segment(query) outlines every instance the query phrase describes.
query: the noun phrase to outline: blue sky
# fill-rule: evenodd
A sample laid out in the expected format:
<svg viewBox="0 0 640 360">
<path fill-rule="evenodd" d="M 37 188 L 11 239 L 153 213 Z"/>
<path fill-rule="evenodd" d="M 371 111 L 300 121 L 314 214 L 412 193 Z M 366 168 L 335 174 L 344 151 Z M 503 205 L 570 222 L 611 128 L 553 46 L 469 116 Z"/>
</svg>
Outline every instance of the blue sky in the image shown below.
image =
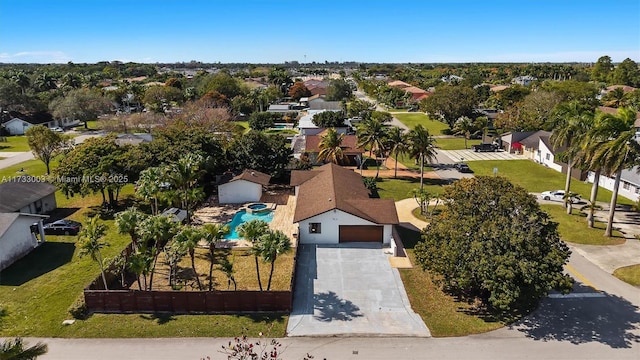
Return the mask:
<svg viewBox="0 0 640 360">
<path fill-rule="evenodd" d="M 95 62 L 99 61 L 172 62 L 180 61 L 274 63 L 287 61 L 432 62 L 595 62 L 601 55 L 609 55 L 616 63 L 629 57 L 640 63 L 640 0 L 495 0 L 404 0 L 400 1 L 354 0 L 279 1 L 241 0 L 0 0 L 0 62 Z"/>
</svg>

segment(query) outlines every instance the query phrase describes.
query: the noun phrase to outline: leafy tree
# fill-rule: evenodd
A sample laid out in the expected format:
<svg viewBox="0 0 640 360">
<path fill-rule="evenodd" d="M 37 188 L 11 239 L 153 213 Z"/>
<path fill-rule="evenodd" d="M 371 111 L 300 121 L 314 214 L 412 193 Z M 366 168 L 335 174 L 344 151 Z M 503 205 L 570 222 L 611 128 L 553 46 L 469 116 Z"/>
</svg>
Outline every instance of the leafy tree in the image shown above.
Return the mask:
<svg viewBox="0 0 640 360">
<path fill-rule="evenodd" d="M 105 289 L 108 289 L 107 281 L 105 275 L 104 260 L 100 250 L 110 245 L 101 239 L 106 235 L 107 228 L 105 224 L 99 222 L 99 216 L 94 216 L 83 228 L 80 234 L 80 238 L 82 242 L 80 246 L 80 256 L 90 255 L 91 259 L 97 262 L 100 268 L 103 282 Z"/>
<path fill-rule="evenodd" d="M 293 83 L 293 81 L 290 76 L 288 72 L 284 69 L 279 67 L 275 67 L 269 71 L 268 78 L 269 82 L 273 85 L 279 90 L 281 95 L 286 94 L 289 88 Z"/>
<path fill-rule="evenodd" d="M 394 156 L 395 161 L 394 174 L 394 178 L 397 178 L 398 160 L 399 155 L 408 153 L 409 149 L 408 139 L 406 134 L 404 133 L 402 129 L 396 126 L 390 126 L 386 134 L 386 143 L 385 148 L 389 150 L 390 154 Z"/>
<path fill-rule="evenodd" d="M 16 83 L 4 78 L 0 77 L 0 113 L 6 110 L 16 110 L 21 107 L 24 101 L 24 97 L 19 86 Z"/>
<path fill-rule="evenodd" d="M 249 120 L 249 125 L 251 129 L 258 131 L 264 130 L 270 128 L 274 126 L 275 122 L 282 121 L 282 116 L 280 113 L 264 112 L 255 112 L 250 115 Z"/>
<path fill-rule="evenodd" d="M 292 152 L 285 138 L 280 135 L 268 135 L 253 130 L 238 137 L 234 138 L 226 149 L 227 159 L 231 168 L 235 170 L 254 169 L 271 175 L 277 177 L 283 176 L 289 164 Z"/>
<path fill-rule="evenodd" d="M 215 248 L 218 243 L 230 232 L 230 228 L 226 225 L 216 224 L 205 224 L 203 228 L 204 234 L 204 239 L 208 246 L 210 266 L 209 271 L 209 291 L 213 291 L 213 269 L 215 262 Z"/>
<path fill-rule="evenodd" d="M 599 90 L 594 83 L 583 82 L 572 80 L 568 80 L 566 81 L 546 81 L 542 84 L 541 88 L 546 91 L 554 93 L 560 97 L 560 101 L 563 102 L 577 101 L 587 106 L 595 107 L 598 103 L 596 96 L 599 92 Z"/>
<path fill-rule="evenodd" d="M 74 119 L 85 123 L 85 129 L 88 129 L 87 121 L 96 120 L 98 116 L 105 113 L 111 109 L 112 105 L 108 99 L 93 91 L 86 89 L 78 89 L 68 92 L 64 97 L 58 98 L 50 103 L 49 107 L 54 117 L 60 119 Z"/>
<path fill-rule="evenodd" d="M 270 272 L 267 287 L 267 291 L 270 290 L 275 263 L 278 256 L 286 253 L 291 250 L 291 241 L 288 236 L 281 231 L 277 230 L 267 230 L 254 245 L 254 248 L 264 262 L 270 263 Z"/>
<path fill-rule="evenodd" d="M 263 290 L 259 268 L 258 257 L 261 256 L 260 250 L 256 245 L 259 241 L 260 237 L 264 235 L 270 229 L 267 223 L 261 220 L 254 219 L 244 223 L 237 228 L 237 231 L 240 237 L 248 241 L 252 242 L 253 246 L 251 252 L 254 256 L 257 276 L 260 292 Z"/>
<path fill-rule="evenodd" d="M 145 92 L 145 94 L 142 100 L 150 110 L 156 113 L 163 113 L 172 106 L 172 103 L 180 104 L 183 100 L 183 94 L 180 89 L 170 86 L 150 86 Z"/>
<path fill-rule="evenodd" d="M 301 98 L 304 97 L 308 97 L 312 95 L 311 91 L 306 87 L 302 81 L 296 81 L 291 87 L 288 92 L 289 96 L 291 96 L 293 100 L 297 101 Z"/>
<path fill-rule="evenodd" d="M 344 139 L 344 134 L 339 134 L 335 128 L 329 128 L 324 135 L 321 136 L 321 140 L 319 144 L 319 148 L 318 161 L 326 161 L 341 165 L 347 162 L 348 158 L 343 152 L 342 143 Z"/>
<path fill-rule="evenodd" d="M 496 122 L 496 126 L 516 131 L 535 131 L 543 129 L 552 120 L 554 108 L 561 102 L 561 98 L 554 92 L 539 90 L 528 95 L 519 103 L 512 105 L 503 113 L 499 114 Z"/>
<path fill-rule="evenodd" d="M 326 92 L 326 99 L 329 101 L 340 101 L 349 99 L 352 95 L 351 87 L 349 83 L 342 79 L 335 79 L 330 81 L 327 87 Z"/>
<path fill-rule="evenodd" d="M 63 150 L 69 144 L 69 139 L 65 135 L 55 132 L 43 125 L 38 125 L 29 128 L 25 133 L 30 148 L 34 155 L 45 164 L 47 170 L 47 174 L 50 174 L 50 161 Z"/>
<path fill-rule="evenodd" d="M 637 110 L 630 108 L 620 108 L 617 114 L 598 113 L 596 121 L 595 137 L 602 140 L 591 147 L 593 154 L 591 160 L 593 164 L 601 164 L 602 167 L 608 174 L 615 175 L 615 179 L 607 226 L 604 235 L 611 238 L 613 229 L 613 222 L 615 211 L 622 170 L 631 168 L 640 162 L 640 145 L 635 139 L 635 123 L 637 115 Z"/>
<path fill-rule="evenodd" d="M 494 95 L 496 99 L 498 108 L 505 110 L 509 107 L 521 101 L 528 95 L 531 93 L 531 89 L 528 88 L 521 85 L 513 85 L 499 92 Z"/>
<path fill-rule="evenodd" d="M 409 152 L 410 156 L 420 162 L 421 175 L 420 180 L 420 190 L 423 190 L 424 186 L 424 164 L 425 160 L 430 161 L 436 159 L 436 147 L 435 145 L 436 141 L 429 133 L 427 129 L 420 124 L 419 124 L 408 133 L 409 147 Z"/>
<path fill-rule="evenodd" d="M 347 103 L 347 115 L 350 117 L 354 117 L 359 116 L 363 118 L 367 118 L 369 113 L 375 109 L 375 104 L 374 104 L 362 99 L 355 98 Z"/>
<path fill-rule="evenodd" d="M 38 357 L 47 353 L 48 349 L 46 344 L 39 342 L 33 346 L 25 348 L 25 344 L 21 338 L 14 339 L 5 339 L 0 345 L 0 360 L 34 360 Z"/>
<path fill-rule="evenodd" d="M 228 99 L 233 99 L 234 97 L 248 93 L 248 88 L 241 83 L 241 81 L 233 77 L 229 73 L 222 71 L 215 74 L 208 75 L 200 81 L 200 85 L 197 88 L 199 94 L 203 95 L 209 92 L 213 92 L 214 91 L 219 93 Z"/>
<path fill-rule="evenodd" d="M 629 58 L 626 58 L 617 66 L 613 72 L 613 82 L 616 84 L 632 86 L 636 87 L 640 85 L 640 70 L 637 63 Z"/>
<path fill-rule="evenodd" d="M 344 127 L 345 114 L 342 112 L 326 111 L 318 113 L 313 116 L 312 121 L 316 126 L 324 128 L 337 127 Z"/>
<path fill-rule="evenodd" d="M 457 119 L 463 116 L 472 116 L 474 109 L 478 103 L 478 98 L 476 93 L 473 88 L 466 86 L 452 86 L 446 85 L 437 88 L 436 92 L 424 100 L 421 104 L 421 109 L 434 116 L 438 116 L 451 127 L 453 127 Z"/>
<path fill-rule="evenodd" d="M 592 68 L 591 77 L 594 81 L 603 82 L 605 83 L 609 81 L 614 67 L 612 63 L 612 59 L 606 55 L 599 58 L 595 64 L 593 70 Z"/>
<path fill-rule="evenodd" d="M 460 180 L 445 189 L 443 197 L 447 199 L 441 213 L 423 230 L 422 240 L 415 248 L 417 262 L 426 270 L 432 271 L 440 277 L 440 281 L 446 290 L 465 299 L 479 299 L 491 309 L 509 312 L 524 304 L 531 305 L 543 297 L 552 289 L 570 291 L 572 279 L 563 273 L 563 266 L 568 260 L 571 251 L 560 239 L 556 223 L 552 222 L 548 214 L 540 209 L 535 199 L 524 189 L 500 177 L 478 177 Z"/>
<path fill-rule="evenodd" d="M 179 232 L 175 235 L 174 239 L 183 249 L 187 251 L 190 257 L 191 261 L 191 265 L 199 290 L 202 291 L 202 285 L 199 278 L 195 265 L 195 250 L 198 245 L 199 241 L 205 238 L 206 234 L 200 229 L 189 225 L 182 227 Z"/>
</svg>

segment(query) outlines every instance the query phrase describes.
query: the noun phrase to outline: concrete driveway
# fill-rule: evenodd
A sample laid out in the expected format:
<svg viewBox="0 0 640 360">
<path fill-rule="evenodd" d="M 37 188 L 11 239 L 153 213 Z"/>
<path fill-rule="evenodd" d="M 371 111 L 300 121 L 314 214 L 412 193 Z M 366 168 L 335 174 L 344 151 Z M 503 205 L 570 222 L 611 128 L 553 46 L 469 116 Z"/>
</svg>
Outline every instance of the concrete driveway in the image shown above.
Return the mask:
<svg viewBox="0 0 640 360">
<path fill-rule="evenodd" d="M 397 270 L 391 267 L 388 258 L 379 244 L 343 244 L 339 245 L 300 245 L 293 305 L 287 328 L 288 336 L 381 335 L 429 337 L 430 332 L 420 317 L 412 311 L 404 287 Z"/>
<path fill-rule="evenodd" d="M 522 155 L 511 154 L 505 151 L 491 152 L 475 152 L 469 149 L 461 150 L 440 150 L 439 148 L 438 152 L 446 156 L 455 162 L 461 161 L 463 159 L 462 161 L 496 160 L 526 160 L 527 158 Z"/>
</svg>

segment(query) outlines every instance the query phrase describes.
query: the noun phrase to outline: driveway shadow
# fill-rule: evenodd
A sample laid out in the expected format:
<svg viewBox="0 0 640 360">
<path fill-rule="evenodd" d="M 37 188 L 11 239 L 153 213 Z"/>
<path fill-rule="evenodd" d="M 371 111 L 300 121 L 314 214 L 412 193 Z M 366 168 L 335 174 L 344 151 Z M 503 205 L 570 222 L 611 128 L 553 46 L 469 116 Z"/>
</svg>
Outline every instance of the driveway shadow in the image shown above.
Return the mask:
<svg viewBox="0 0 640 360">
<path fill-rule="evenodd" d="M 314 287 L 314 280 L 317 279 L 317 249 L 315 245 L 299 245 L 298 254 L 298 258 L 296 262 L 296 267 L 292 310 L 290 315 L 306 315 L 313 314 L 314 305 L 313 301 Z"/>
<path fill-rule="evenodd" d="M 635 343 L 640 343 L 640 336 L 638 331 L 640 327 L 640 315 L 639 308 L 623 298 L 602 292 L 603 297 L 555 298 L 544 299 L 537 310 L 522 320 L 511 326 L 534 340 L 549 341 L 565 341 L 575 344 L 598 342 L 613 348 L 630 348 Z M 580 286 L 577 292 L 584 292 L 585 286 Z M 590 291 L 590 295 L 598 295 Z"/>
<path fill-rule="evenodd" d="M 319 314 L 313 316 L 314 318 L 320 321 L 326 322 L 335 321 L 349 321 L 355 318 L 363 316 L 359 307 L 350 301 L 339 297 L 332 291 L 320 293 L 314 295 L 314 309 L 319 311 Z"/>
<path fill-rule="evenodd" d="M 75 244 L 63 242 L 45 242 L 27 255 L 4 270 L 0 271 L 0 285 L 19 286 L 29 281 L 47 273 L 71 261 L 75 250 Z"/>
</svg>

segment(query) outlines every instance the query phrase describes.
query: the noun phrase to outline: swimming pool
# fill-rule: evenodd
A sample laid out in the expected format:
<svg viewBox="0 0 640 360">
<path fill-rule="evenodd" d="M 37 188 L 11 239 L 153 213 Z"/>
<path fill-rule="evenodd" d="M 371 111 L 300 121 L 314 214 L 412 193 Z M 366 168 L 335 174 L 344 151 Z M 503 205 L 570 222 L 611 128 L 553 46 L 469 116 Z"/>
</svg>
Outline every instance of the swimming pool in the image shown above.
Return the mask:
<svg viewBox="0 0 640 360">
<path fill-rule="evenodd" d="M 273 220 L 273 212 L 269 211 L 270 212 L 248 213 L 247 214 L 246 210 L 241 210 L 235 214 L 231 222 L 227 223 L 230 227 L 230 233 L 224 237 L 227 240 L 236 240 L 240 239 L 240 238 L 237 232 L 237 227 L 246 222 L 256 219 L 262 220 L 268 223 Z"/>
</svg>

